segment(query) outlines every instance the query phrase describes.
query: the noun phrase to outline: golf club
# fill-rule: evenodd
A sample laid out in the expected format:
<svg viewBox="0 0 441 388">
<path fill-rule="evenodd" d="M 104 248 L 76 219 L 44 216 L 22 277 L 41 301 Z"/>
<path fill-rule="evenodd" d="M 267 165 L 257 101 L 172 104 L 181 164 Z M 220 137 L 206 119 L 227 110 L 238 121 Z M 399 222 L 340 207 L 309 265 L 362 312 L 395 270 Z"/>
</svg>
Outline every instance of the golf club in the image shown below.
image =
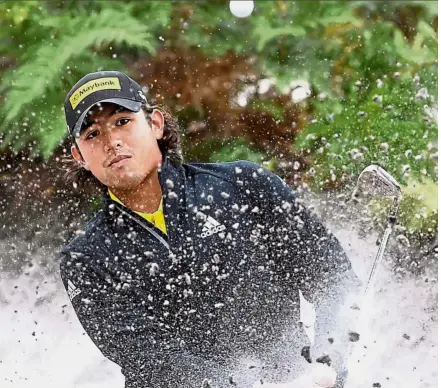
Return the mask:
<svg viewBox="0 0 441 388">
<path fill-rule="evenodd" d="M 400 185 L 392 176 L 379 166 L 375 165 L 370 165 L 362 171 L 357 181 L 357 184 L 352 196 L 356 198 L 360 196 L 371 197 L 390 197 L 394 200 L 387 218 L 387 226 L 384 232 L 373 264 L 364 290 L 363 299 L 366 299 L 370 291 L 375 283 L 374 279 L 379 265 L 383 259 L 386 246 L 396 220 L 399 204 L 401 197 L 401 189 Z M 350 333 L 350 345 L 347 350 L 348 360 L 352 355 L 355 343 L 360 337 L 356 330 L 352 339 Z M 360 310 L 363 310 L 364 301 L 360 307 Z M 360 314 L 357 318 L 360 319 Z"/>
<path fill-rule="evenodd" d="M 375 165 L 370 165 L 362 171 L 358 179 L 356 189 L 354 190 L 353 197 L 357 197 L 361 194 L 367 197 L 393 197 L 393 203 L 387 219 L 388 224 L 383 234 L 368 280 L 366 284 L 365 293 L 367 293 L 376 273 L 378 266 L 383 258 L 386 246 L 393 227 L 395 223 L 398 210 L 399 202 L 401 198 L 401 188 L 399 184 L 392 176 L 379 166 Z"/>
<path fill-rule="evenodd" d="M 401 192 L 400 184 L 387 172 L 379 166 L 375 165 L 370 165 L 361 172 L 358 178 L 356 187 L 352 194 L 353 199 L 360 197 L 379 197 L 384 198 L 388 197 L 394 200 L 387 218 L 387 226 L 382 236 L 376 256 L 369 274 L 364 293 L 362 298 L 366 298 L 374 282 L 375 277 L 379 265 L 383 259 L 386 246 L 396 220 Z M 347 360 L 352 356 L 355 343 L 359 338 L 358 331 L 350 331 L 349 336 L 350 344 L 346 352 Z M 343 388 L 345 384 L 343 379 L 347 372 L 346 370 L 336 382 L 334 388 Z M 353 324 L 357 324 L 358 320 L 355 320 Z M 364 300 L 361 305 L 365 304 Z M 305 348 L 309 351 L 309 347 Z M 312 344 L 315 341 L 311 340 Z"/>
</svg>

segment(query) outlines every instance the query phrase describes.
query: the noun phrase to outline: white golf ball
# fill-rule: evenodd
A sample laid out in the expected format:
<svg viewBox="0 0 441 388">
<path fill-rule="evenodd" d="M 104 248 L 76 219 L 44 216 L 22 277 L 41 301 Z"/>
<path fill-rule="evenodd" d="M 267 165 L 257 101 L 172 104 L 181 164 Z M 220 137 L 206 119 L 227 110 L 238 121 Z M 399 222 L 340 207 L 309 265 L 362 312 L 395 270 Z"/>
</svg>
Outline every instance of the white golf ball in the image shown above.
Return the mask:
<svg viewBox="0 0 441 388">
<path fill-rule="evenodd" d="M 241 18 L 244 18 L 250 16 L 254 8 L 254 1 L 250 0 L 231 0 L 229 4 L 230 10 L 234 16 Z"/>
</svg>

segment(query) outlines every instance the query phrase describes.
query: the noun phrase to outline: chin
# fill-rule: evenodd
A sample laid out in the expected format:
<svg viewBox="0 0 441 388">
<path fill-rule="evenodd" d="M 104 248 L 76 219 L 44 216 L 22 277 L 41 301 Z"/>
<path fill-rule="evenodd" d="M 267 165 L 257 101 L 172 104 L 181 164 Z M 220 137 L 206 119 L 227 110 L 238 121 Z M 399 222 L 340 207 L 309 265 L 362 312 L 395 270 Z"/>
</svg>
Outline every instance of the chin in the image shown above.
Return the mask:
<svg viewBox="0 0 441 388">
<path fill-rule="evenodd" d="M 130 172 L 126 172 L 125 174 L 121 174 L 121 176 L 117 177 L 113 177 L 107 180 L 105 184 L 107 186 L 114 189 L 129 190 L 134 190 L 143 182 L 144 178 L 142 174 Z"/>
</svg>

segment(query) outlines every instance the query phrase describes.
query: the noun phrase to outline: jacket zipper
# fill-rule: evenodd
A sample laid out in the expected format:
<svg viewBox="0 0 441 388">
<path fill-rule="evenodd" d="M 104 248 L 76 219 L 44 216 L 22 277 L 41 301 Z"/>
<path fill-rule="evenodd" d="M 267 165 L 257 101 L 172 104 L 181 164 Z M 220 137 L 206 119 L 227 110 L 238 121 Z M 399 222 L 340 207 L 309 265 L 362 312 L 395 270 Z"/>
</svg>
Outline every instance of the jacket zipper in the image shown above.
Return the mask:
<svg viewBox="0 0 441 388">
<path fill-rule="evenodd" d="M 114 205 L 122 212 L 122 213 L 126 215 L 137 223 L 145 229 L 163 244 L 167 249 L 168 250 L 170 250 L 170 247 L 167 241 L 156 232 L 152 229 L 150 228 L 142 222 L 123 209 L 117 204 Z"/>
</svg>

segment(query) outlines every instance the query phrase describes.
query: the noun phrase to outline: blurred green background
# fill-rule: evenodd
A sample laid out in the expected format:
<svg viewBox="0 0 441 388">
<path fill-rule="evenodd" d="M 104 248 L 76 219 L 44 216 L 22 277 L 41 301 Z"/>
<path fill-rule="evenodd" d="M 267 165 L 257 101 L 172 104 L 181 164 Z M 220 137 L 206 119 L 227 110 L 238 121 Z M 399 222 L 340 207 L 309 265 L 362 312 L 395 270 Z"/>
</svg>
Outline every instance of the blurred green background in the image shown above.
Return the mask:
<svg viewBox="0 0 441 388">
<path fill-rule="evenodd" d="M 35 195 L 36 185 L 48 199 L 63 185 L 52 176 L 61 157 L 70 153 L 62 107 L 65 94 L 78 79 L 89 72 L 114 69 L 125 71 L 140 83 L 151 101 L 169 106 L 180 121 L 186 161 L 206 162 L 246 159 L 259 163 L 281 175 L 292 185 L 306 184 L 314 191 L 339 190 L 352 183 L 364 167 L 372 163 L 380 164 L 406 186 L 406 201 L 401 218 L 410 232 L 429 236 L 437 231 L 437 72 L 438 14 L 436 1 L 256 1 L 253 13 L 248 18 L 236 18 L 230 11 L 228 1 L 5 1 L 0 4 L 0 175 L 4 193 L 9 192 L 20 166 L 20 179 L 26 183 L 39 176 L 38 184 L 25 184 Z M 376 205 L 372 212 L 380 215 L 382 206 Z"/>
</svg>

